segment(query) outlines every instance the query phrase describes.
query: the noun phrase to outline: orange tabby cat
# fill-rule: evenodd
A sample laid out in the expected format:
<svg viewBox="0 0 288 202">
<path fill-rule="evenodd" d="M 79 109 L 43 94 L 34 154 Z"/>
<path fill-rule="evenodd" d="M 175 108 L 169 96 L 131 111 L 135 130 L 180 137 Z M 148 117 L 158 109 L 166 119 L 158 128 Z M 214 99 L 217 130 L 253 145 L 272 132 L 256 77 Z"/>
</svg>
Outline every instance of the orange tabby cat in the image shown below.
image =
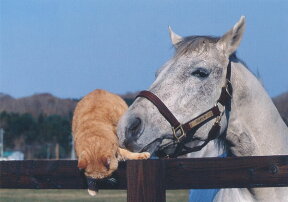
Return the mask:
<svg viewBox="0 0 288 202">
<path fill-rule="evenodd" d="M 119 160 L 132 159 L 146 159 L 150 157 L 150 154 L 146 152 L 140 153 L 133 153 L 118 147 L 118 139 L 116 135 L 116 130 L 117 124 L 120 118 L 127 109 L 128 107 L 122 98 L 116 95 L 103 90 L 94 90 L 94 91 L 85 96 L 77 105 L 73 116 L 72 129 L 76 154 L 78 157 L 78 167 L 85 170 L 85 175 L 90 178 L 99 179 L 109 176 L 117 169 Z M 95 195 L 96 193 L 88 190 L 91 195 Z"/>
</svg>

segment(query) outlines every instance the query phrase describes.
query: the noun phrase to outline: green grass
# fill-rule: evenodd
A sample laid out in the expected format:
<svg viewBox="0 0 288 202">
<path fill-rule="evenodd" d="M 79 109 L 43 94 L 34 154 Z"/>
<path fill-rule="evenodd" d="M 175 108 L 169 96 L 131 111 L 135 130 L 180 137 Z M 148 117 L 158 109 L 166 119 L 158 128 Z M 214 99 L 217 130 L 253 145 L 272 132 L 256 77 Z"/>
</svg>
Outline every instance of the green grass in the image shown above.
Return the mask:
<svg viewBox="0 0 288 202">
<path fill-rule="evenodd" d="M 53 201 L 74 202 L 92 201 L 101 202 L 126 202 L 127 195 L 125 190 L 101 190 L 96 197 L 91 197 L 87 192 L 87 190 L 36 190 L 26 189 L 28 190 L 22 189 L 0 189 L 0 201 L 3 202 L 34 202 L 32 201 L 47 202 Z M 166 191 L 166 202 L 188 202 L 188 190 L 174 190 L 172 191 Z"/>
</svg>

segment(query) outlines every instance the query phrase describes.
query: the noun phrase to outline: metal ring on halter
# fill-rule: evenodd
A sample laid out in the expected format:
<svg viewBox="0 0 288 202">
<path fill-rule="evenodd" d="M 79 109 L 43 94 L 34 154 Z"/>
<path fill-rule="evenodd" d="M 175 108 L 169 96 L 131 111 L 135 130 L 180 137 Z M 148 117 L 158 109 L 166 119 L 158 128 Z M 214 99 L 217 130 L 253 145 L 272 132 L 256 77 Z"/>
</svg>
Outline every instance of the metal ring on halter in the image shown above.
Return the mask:
<svg viewBox="0 0 288 202">
<path fill-rule="evenodd" d="M 229 88 L 228 90 L 229 86 L 231 87 L 232 85 L 231 81 L 228 79 L 226 79 L 226 83 L 225 88 L 227 93 L 230 97 L 231 99 L 232 97 L 232 92 L 229 92 Z"/>
<path fill-rule="evenodd" d="M 218 101 L 215 105 L 216 106 L 218 106 L 220 112 L 220 113 L 216 118 L 215 123 L 220 125 L 220 121 L 221 121 L 223 114 L 224 116 L 225 108 L 226 108 L 225 105 L 223 105 L 219 102 Z M 218 103 L 221 105 L 222 105 L 223 109 L 221 110 L 220 111 L 220 106 L 219 108 Z"/>
</svg>

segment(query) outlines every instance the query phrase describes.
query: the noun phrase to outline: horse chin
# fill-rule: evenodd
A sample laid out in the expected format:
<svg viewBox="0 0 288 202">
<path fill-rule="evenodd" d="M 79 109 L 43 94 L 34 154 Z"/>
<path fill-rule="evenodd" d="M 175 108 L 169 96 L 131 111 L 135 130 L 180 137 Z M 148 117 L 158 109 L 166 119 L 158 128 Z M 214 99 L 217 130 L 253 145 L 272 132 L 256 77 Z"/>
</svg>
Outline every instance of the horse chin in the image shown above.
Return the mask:
<svg viewBox="0 0 288 202">
<path fill-rule="evenodd" d="M 162 142 L 162 140 L 155 139 L 155 140 L 150 143 L 143 148 L 142 147 L 141 152 L 148 152 L 152 155 L 151 156 L 156 152 L 157 152 Z"/>
</svg>

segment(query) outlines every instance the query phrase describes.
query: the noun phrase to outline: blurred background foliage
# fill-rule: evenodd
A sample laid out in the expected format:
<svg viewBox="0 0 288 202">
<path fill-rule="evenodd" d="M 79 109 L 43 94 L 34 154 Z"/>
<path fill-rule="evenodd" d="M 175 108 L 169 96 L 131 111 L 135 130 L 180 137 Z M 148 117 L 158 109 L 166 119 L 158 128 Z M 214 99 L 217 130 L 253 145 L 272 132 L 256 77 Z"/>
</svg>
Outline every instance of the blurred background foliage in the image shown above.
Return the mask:
<svg viewBox="0 0 288 202">
<path fill-rule="evenodd" d="M 4 151 L 19 151 L 23 153 L 25 159 L 70 159 L 73 155 L 71 127 L 73 114 L 76 105 L 79 99 L 62 99 L 46 93 L 44 94 L 36 94 L 32 96 L 16 99 L 8 95 L 0 94 L 0 128 L 3 128 L 5 132 L 4 137 Z M 275 104 L 283 119 L 288 126 L 288 92 L 273 98 Z M 133 93 L 128 93 L 121 96 L 129 106 L 133 103 L 134 99 L 138 92 Z"/>
</svg>

